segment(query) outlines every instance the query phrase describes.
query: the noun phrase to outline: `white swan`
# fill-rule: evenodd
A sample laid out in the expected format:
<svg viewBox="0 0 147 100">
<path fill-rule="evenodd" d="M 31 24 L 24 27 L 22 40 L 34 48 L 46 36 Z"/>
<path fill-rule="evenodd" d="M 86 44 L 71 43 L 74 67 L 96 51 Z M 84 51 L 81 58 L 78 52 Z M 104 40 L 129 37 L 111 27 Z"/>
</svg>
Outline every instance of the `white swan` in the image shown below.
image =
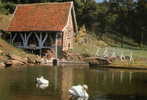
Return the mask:
<svg viewBox="0 0 147 100">
<path fill-rule="evenodd" d="M 86 85 L 79 85 L 75 86 L 72 86 L 69 90 L 69 92 L 72 96 L 84 98 L 89 98 L 89 96 L 86 90 L 88 90 L 88 86 Z"/>
<path fill-rule="evenodd" d="M 49 84 L 49 81 L 47 80 L 42 76 L 39 78 L 38 77 L 36 78 L 37 84 Z"/>
<path fill-rule="evenodd" d="M 44 89 L 48 87 L 48 84 L 38 84 L 37 82 L 36 86 L 37 88 Z"/>
</svg>

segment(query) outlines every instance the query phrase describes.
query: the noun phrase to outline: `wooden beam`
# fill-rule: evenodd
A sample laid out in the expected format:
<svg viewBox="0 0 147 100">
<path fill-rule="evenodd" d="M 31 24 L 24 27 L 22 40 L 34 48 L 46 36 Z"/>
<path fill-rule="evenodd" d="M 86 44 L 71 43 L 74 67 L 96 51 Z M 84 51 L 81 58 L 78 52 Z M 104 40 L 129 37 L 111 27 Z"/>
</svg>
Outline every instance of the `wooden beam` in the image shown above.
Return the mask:
<svg viewBox="0 0 147 100">
<path fill-rule="evenodd" d="M 25 44 L 26 48 L 28 45 L 28 41 L 30 37 L 32 34 L 32 32 L 28 32 L 30 33 L 26 36 L 26 40 Z"/>
<path fill-rule="evenodd" d="M 24 48 L 27 48 L 27 33 L 24 33 Z"/>
<path fill-rule="evenodd" d="M 9 39 L 11 45 L 12 43 L 12 33 L 10 33 L 10 41 Z"/>
<path fill-rule="evenodd" d="M 23 41 L 25 40 L 23 34 L 21 33 L 19 33 L 20 36 Z"/>
<path fill-rule="evenodd" d="M 42 32 L 40 32 L 39 36 L 40 34 L 40 38 L 39 42 L 41 49 L 43 47 L 42 42 Z"/>
<path fill-rule="evenodd" d="M 38 41 L 38 43 L 40 39 L 37 33 L 34 33 Z"/>
<path fill-rule="evenodd" d="M 47 31 L 44 38 L 42 41 L 42 46 L 43 46 L 48 36 L 48 35 Z"/>
<path fill-rule="evenodd" d="M 20 36 L 23 42 L 23 47 L 25 47 L 25 39 L 22 33 L 19 33 Z"/>
<path fill-rule="evenodd" d="M 38 35 L 36 32 L 36 34 L 34 33 L 39 43 L 39 47 L 41 50 L 42 46 L 42 42 L 41 44 L 42 41 Z M 42 37 L 42 34 L 40 32 L 41 35 L 40 36 Z"/>
<path fill-rule="evenodd" d="M 14 36 L 12 36 L 12 45 L 17 35 L 17 33 L 14 33 Z"/>
<path fill-rule="evenodd" d="M 58 59 L 58 35 L 59 33 L 57 31 L 56 36 L 55 42 L 56 40 L 55 47 L 56 55 L 56 59 Z"/>
<path fill-rule="evenodd" d="M 26 42 L 27 37 L 25 32 L 24 34 L 24 38 Z"/>
</svg>

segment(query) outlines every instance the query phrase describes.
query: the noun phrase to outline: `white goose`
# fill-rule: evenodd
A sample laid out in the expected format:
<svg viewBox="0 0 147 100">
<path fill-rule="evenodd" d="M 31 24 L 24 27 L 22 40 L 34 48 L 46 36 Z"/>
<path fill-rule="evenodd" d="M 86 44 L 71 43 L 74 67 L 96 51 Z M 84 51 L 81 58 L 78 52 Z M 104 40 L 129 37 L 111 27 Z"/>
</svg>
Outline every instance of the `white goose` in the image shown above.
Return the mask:
<svg viewBox="0 0 147 100">
<path fill-rule="evenodd" d="M 69 89 L 69 93 L 73 96 L 76 97 L 85 98 L 89 98 L 89 96 L 86 90 L 88 90 L 88 86 L 86 85 L 75 85 L 77 86 L 73 86 Z"/>
<path fill-rule="evenodd" d="M 36 78 L 37 84 L 49 84 L 49 81 L 47 80 L 42 76 L 39 78 L 38 77 Z"/>
<path fill-rule="evenodd" d="M 37 88 L 44 89 L 48 87 L 48 84 L 38 84 L 37 82 L 36 86 Z"/>
</svg>

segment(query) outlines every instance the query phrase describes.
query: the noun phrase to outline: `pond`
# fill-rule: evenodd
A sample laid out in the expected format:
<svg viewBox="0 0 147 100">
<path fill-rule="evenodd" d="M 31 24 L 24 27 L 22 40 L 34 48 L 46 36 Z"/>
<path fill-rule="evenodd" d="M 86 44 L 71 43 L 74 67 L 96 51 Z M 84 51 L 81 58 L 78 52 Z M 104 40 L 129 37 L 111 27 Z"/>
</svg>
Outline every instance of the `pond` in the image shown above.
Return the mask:
<svg viewBox="0 0 147 100">
<path fill-rule="evenodd" d="M 98 68 L 94 69 L 83 67 L 53 67 L 36 66 L 32 67 L 28 67 L 17 69 L 19 68 L 9 68 L 5 70 L 0 70 L 0 100 L 70 100 L 68 89 L 73 85 L 83 84 L 87 84 L 88 86 L 88 92 L 90 96 L 89 100 L 147 100 L 147 71 L 143 70 L 128 70 L 112 69 Z M 49 85 L 47 88 L 43 89 L 36 87 L 35 78 L 39 76 L 42 75 L 47 79 L 49 80 Z"/>
</svg>

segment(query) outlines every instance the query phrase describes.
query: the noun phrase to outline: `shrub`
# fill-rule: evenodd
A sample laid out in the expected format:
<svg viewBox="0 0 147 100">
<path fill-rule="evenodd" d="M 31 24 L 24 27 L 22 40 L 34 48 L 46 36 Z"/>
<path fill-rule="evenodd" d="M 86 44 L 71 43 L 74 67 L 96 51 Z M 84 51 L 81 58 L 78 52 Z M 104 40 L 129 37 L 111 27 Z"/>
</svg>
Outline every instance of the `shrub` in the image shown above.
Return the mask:
<svg viewBox="0 0 147 100">
<path fill-rule="evenodd" d="M 8 3 L 0 3 L 0 12 L 6 14 L 13 13 L 15 8 L 15 4 L 10 2 L 6 2 Z"/>
<path fill-rule="evenodd" d="M 13 3 L 7 2 L 9 3 L 6 3 L 4 4 L 4 8 L 7 9 L 8 13 L 13 13 L 15 8 L 15 4 Z"/>
</svg>

